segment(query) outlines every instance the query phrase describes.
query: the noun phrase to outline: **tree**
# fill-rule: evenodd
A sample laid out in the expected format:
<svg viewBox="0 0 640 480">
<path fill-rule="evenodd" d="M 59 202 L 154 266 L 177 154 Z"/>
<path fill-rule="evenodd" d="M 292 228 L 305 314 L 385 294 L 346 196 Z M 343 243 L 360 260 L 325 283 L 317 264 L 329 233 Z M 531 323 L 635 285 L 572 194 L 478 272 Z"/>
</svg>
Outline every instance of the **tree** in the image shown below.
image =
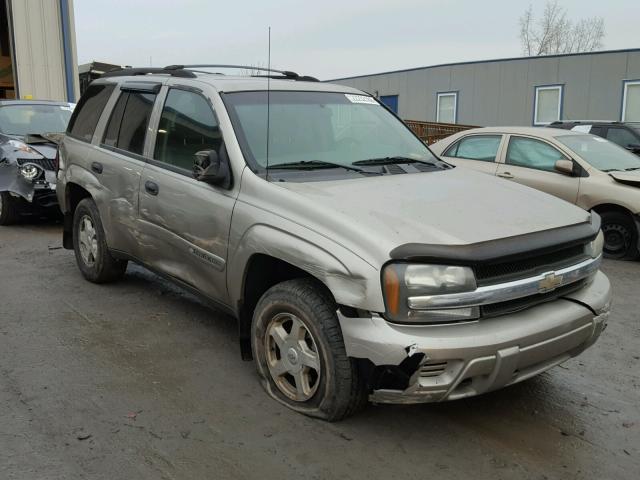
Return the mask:
<svg viewBox="0 0 640 480">
<path fill-rule="evenodd" d="M 568 19 L 566 9 L 559 6 L 557 0 L 553 0 L 546 3 L 542 17 L 536 21 L 531 5 L 520 18 L 520 37 L 523 53 L 528 56 L 584 52 L 594 51 L 602 48 L 605 34 L 603 17 L 584 18 L 574 22 Z"/>
</svg>

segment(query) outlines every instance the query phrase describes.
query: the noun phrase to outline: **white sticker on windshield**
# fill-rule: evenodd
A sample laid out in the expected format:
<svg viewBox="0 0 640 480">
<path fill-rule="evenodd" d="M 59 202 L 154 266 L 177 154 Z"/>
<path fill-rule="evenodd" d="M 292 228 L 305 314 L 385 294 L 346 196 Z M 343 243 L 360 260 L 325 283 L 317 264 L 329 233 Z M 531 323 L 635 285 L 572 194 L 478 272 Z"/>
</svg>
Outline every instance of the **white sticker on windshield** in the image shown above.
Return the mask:
<svg viewBox="0 0 640 480">
<path fill-rule="evenodd" d="M 67 111 L 71 111 L 74 109 L 70 106 L 60 106 L 60 109 L 63 110 Z"/>
<path fill-rule="evenodd" d="M 363 95 L 345 94 L 345 97 L 352 103 L 370 104 L 375 105 L 379 105 L 377 101 L 373 98 L 368 96 Z"/>
<path fill-rule="evenodd" d="M 589 133 L 591 129 L 592 126 L 590 125 L 578 125 L 576 126 L 575 126 L 570 130 L 584 133 Z"/>
</svg>

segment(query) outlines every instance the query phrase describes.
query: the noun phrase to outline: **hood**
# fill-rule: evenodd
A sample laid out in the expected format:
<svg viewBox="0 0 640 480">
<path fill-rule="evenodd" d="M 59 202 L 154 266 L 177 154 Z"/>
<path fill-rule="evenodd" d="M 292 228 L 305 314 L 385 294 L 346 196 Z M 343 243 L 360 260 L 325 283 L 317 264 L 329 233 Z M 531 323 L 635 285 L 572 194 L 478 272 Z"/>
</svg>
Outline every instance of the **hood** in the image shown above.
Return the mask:
<svg viewBox="0 0 640 480">
<path fill-rule="evenodd" d="M 640 187 L 640 170 L 636 170 L 632 171 L 626 172 L 619 171 L 613 172 L 609 172 L 609 175 L 615 180 L 620 183 L 626 184 L 631 186 Z"/>
<path fill-rule="evenodd" d="M 449 170 L 412 174 L 404 174 L 344 180 L 301 183 L 277 183 L 281 187 L 296 194 L 300 211 L 306 211 L 306 224 L 320 222 L 324 225 L 313 225 L 326 232 L 333 232 L 332 237 L 343 237 L 341 243 L 355 245 L 367 242 L 387 252 L 400 245 L 411 243 L 462 245 L 521 235 L 586 222 L 590 217 L 589 213 L 563 200 L 530 188 L 467 169 L 455 168 Z"/>
</svg>

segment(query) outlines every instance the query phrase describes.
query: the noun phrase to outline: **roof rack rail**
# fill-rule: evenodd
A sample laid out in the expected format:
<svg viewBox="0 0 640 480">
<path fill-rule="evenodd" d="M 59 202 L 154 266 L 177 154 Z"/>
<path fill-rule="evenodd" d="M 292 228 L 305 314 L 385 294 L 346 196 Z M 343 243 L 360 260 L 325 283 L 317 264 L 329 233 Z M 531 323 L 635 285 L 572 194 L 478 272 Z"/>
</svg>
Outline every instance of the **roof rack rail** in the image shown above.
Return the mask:
<svg viewBox="0 0 640 480">
<path fill-rule="evenodd" d="M 128 68 L 112 70 L 103 74 L 102 77 L 133 76 L 151 74 L 164 74 L 176 77 L 191 78 L 196 78 L 196 74 L 188 70 L 148 67 L 146 68 Z"/>
<path fill-rule="evenodd" d="M 262 75 L 252 75 L 250 76 L 259 77 L 282 78 L 281 76 L 287 79 L 302 81 L 320 81 L 313 76 L 302 76 L 295 72 L 287 70 L 280 70 L 271 68 L 242 65 L 224 64 L 192 64 L 190 65 L 172 65 L 164 67 L 165 70 L 174 71 L 186 70 L 186 71 L 203 68 L 239 69 L 262 72 L 275 73 L 282 75 L 280 76 Z"/>
</svg>

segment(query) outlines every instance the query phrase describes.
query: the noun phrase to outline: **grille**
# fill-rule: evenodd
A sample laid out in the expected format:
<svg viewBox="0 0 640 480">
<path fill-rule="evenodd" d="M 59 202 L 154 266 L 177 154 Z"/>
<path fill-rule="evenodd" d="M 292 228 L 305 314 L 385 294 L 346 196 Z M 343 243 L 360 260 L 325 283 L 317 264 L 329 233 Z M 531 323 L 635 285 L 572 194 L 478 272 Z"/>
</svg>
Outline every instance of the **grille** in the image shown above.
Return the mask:
<svg viewBox="0 0 640 480">
<path fill-rule="evenodd" d="M 41 167 L 46 170 L 55 171 L 55 164 L 53 159 L 41 158 L 43 159 L 17 159 L 18 165 L 22 165 L 26 163 L 32 163 Z"/>
<path fill-rule="evenodd" d="M 529 308 L 538 304 L 551 301 L 568 294 L 581 288 L 585 285 L 587 280 L 585 279 L 559 288 L 551 292 L 535 295 L 513 300 L 487 305 L 481 306 L 481 316 L 484 318 L 497 316 L 512 313 Z"/>
<path fill-rule="evenodd" d="M 445 370 L 448 362 L 442 362 L 440 363 L 430 363 L 423 365 L 420 369 L 420 377 L 426 378 L 431 377 L 435 377 L 441 375 Z"/>
<path fill-rule="evenodd" d="M 534 276 L 539 274 L 577 264 L 586 259 L 587 255 L 584 252 L 584 245 L 578 245 L 567 247 L 551 252 L 519 260 L 485 265 L 475 266 L 475 273 L 477 282 L 479 286 L 484 286 L 516 279 Z"/>
</svg>

